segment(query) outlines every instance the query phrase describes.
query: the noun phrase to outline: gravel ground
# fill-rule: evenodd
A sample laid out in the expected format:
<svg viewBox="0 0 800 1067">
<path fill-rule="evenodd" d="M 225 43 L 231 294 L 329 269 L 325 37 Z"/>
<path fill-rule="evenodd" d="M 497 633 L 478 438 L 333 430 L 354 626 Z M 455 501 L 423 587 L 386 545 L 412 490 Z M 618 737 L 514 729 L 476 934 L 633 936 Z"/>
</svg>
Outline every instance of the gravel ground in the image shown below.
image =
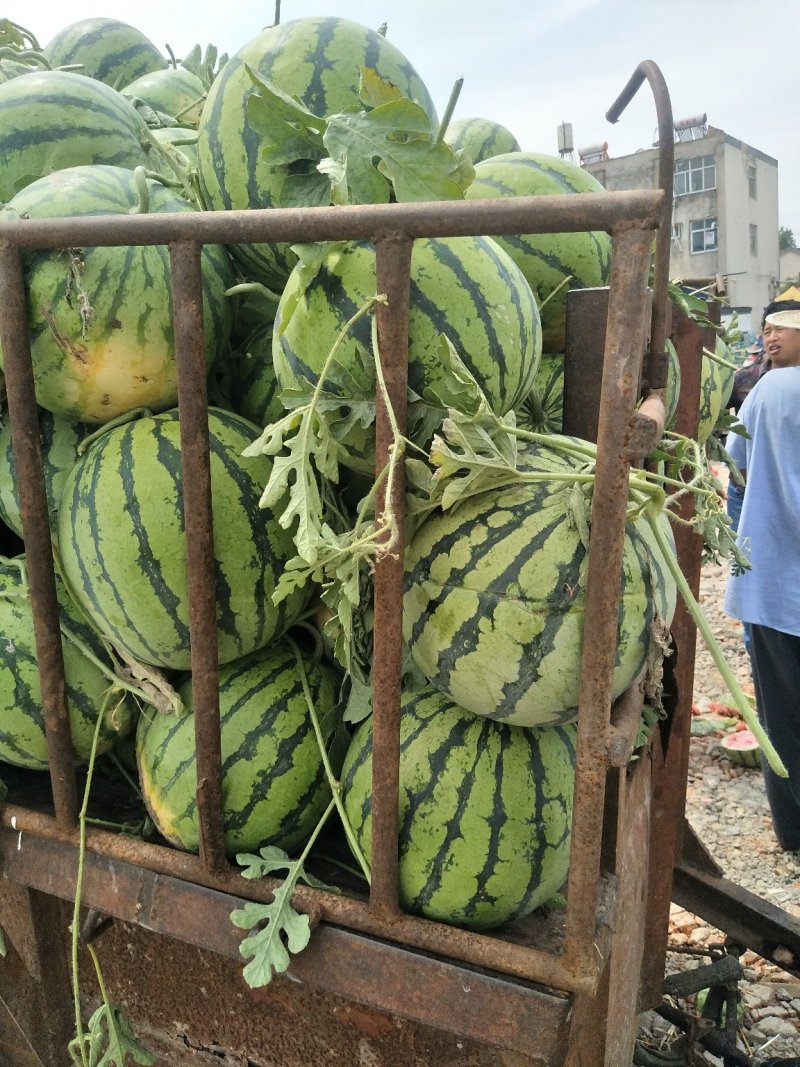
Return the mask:
<svg viewBox="0 0 800 1067">
<path fill-rule="evenodd" d="M 781 908 L 800 921 L 800 854 L 779 851 L 774 837 L 760 770 L 732 766 L 719 747 L 720 732 L 730 729 L 730 695 L 707 650 L 699 640 L 695 673 L 694 720 L 687 791 L 687 817 L 695 832 L 721 866 L 725 877 Z M 738 1032 L 738 1047 L 756 1064 L 793 1057 L 800 1065 L 800 979 L 748 951 L 741 959 L 745 975 L 739 986 L 744 1012 Z M 752 694 L 749 664 L 742 641 L 740 624 L 723 614 L 721 608 L 728 568 L 708 565 L 701 576 L 700 600 L 714 633 L 745 691 Z M 724 941 L 724 934 L 674 905 L 671 916 L 667 973 L 709 963 L 710 953 Z M 663 1063 L 722 1064 L 707 1051 L 697 1059 L 680 1059 L 679 1031 L 651 1012 L 642 1018 L 640 1040 L 646 1052 L 661 1049 L 660 1055 L 678 1054 Z M 691 1000 L 682 1000 L 677 1005 L 687 1012 L 695 1011 Z M 711 734 L 699 732 L 717 727 Z"/>
</svg>

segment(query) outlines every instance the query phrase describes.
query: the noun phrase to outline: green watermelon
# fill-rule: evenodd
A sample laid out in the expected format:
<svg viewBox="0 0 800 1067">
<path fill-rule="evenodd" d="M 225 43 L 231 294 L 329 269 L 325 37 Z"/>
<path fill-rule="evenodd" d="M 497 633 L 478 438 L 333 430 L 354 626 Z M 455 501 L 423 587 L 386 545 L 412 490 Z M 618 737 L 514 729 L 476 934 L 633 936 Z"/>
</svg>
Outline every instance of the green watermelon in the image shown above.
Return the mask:
<svg viewBox="0 0 800 1067">
<path fill-rule="evenodd" d="M 417 101 L 430 115 L 436 128 L 436 114 L 430 95 L 413 67 L 398 49 L 382 35 L 356 23 L 336 17 L 308 17 L 269 27 L 246 44 L 225 64 L 209 92 L 199 128 L 198 161 L 200 185 L 209 209 L 245 209 L 277 206 L 281 188 L 291 169 L 287 166 L 268 166 L 261 158 L 262 138 L 248 123 L 248 98 L 256 91 L 246 68 L 251 67 L 262 79 L 269 80 L 321 118 L 358 104 L 361 67 L 373 68 L 383 78 L 394 82 L 403 94 Z M 244 274 L 280 291 L 296 259 L 286 245 L 238 245 L 231 249 Z"/>
<path fill-rule="evenodd" d="M 460 357 L 485 392 L 490 406 L 500 415 L 508 411 L 530 392 L 541 350 L 539 317 L 531 290 L 517 267 L 493 240 L 483 237 L 416 240 L 412 254 L 409 329 L 409 389 L 419 397 L 444 377 L 439 337 L 446 333 Z M 298 264 L 283 292 L 275 321 L 273 361 L 280 388 L 301 387 L 311 392 L 328 355 L 343 327 L 361 305 L 376 293 L 375 258 L 373 246 L 360 243 L 329 244 L 315 264 Z M 371 361 L 371 321 L 367 315 L 360 319 L 338 352 L 338 362 L 358 375 L 359 352 Z M 349 433 L 347 465 L 368 474 L 374 469 L 373 429 L 358 422 Z M 341 395 L 339 385 L 328 381 L 323 388 L 328 397 Z"/>
<path fill-rule="evenodd" d="M 520 146 L 513 134 L 504 126 L 492 120 L 478 117 L 468 117 L 450 123 L 445 134 L 445 141 L 455 150 L 463 150 L 474 164 L 495 156 L 507 153 L 521 151 Z"/>
<path fill-rule="evenodd" d="M 709 438 L 720 415 L 726 406 L 730 396 L 736 370 L 730 350 L 719 335 L 715 340 L 714 354 L 715 358 L 704 352 L 702 359 L 701 374 L 701 388 L 697 440 L 702 444 Z"/>
<path fill-rule="evenodd" d="M 0 202 L 7 202 L 20 190 L 37 179 L 66 168 L 97 163 L 133 169 L 140 164 L 159 171 L 165 163 L 162 154 L 149 136 L 145 123 L 131 103 L 108 86 L 77 74 L 59 71 L 36 71 L 0 84 Z"/>
<path fill-rule="evenodd" d="M 569 289 L 606 286 L 610 279 L 611 239 L 604 231 L 574 233 L 511 235 L 495 238 L 520 268 L 533 289 L 541 310 L 544 351 L 563 352 L 565 347 L 566 294 Z M 488 199 L 509 196 L 559 195 L 602 191 L 603 187 L 593 176 L 575 164 L 559 158 L 531 152 L 511 152 L 482 161 L 475 166 L 475 179 L 466 192 L 466 199 Z"/>
<path fill-rule="evenodd" d="M 269 648 L 222 667 L 219 682 L 225 848 L 230 856 L 271 844 L 290 852 L 301 847 L 312 833 L 331 796 L 303 689 L 301 673 L 293 650 L 279 642 Z M 196 768 L 191 680 L 179 689 L 187 710 L 179 714 L 143 713 L 137 732 L 137 760 L 144 799 L 158 831 L 173 845 L 189 851 L 199 851 L 199 829 L 196 805 Z M 325 726 L 325 737 L 329 738 L 338 721 L 335 711 L 339 683 L 330 669 L 305 656 L 304 666 L 315 711 Z"/>
<path fill-rule="evenodd" d="M 48 758 L 30 597 L 18 561 L 0 561 L 0 748 L 0 761 L 34 770 L 47 770 Z M 86 652 L 66 637 L 63 642 L 66 691 L 71 733 L 77 762 L 85 762 L 89 758 L 96 722 L 111 684 L 108 658 L 95 632 L 88 626 L 58 577 L 56 586 L 61 626 L 81 641 Z M 133 729 L 135 710 L 128 695 L 112 694 L 105 707 L 97 752 L 107 752 L 118 738 Z M 107 664 L 109 673 L 104 673 L 90 657 Z"/>
<path fill-rule="evenodd" d="M 175 405 L 177 394 L 169 251 L 165 245 L 81 248 L 70 257 L 60 250 L 36 252 L 26 255 L 26 278 L 34 376 L 39 405 L 53 412 L 80 421 L 102 423 L 138 406 L 161 410 Z M 139 193 L 134 172 L 120 167 L 90 166 L 57 171 L 22 190 L 0 213 L 2 219 L 125 214 L 138 209 Z M 226 344 L 230 329 L 230 305 L 224 294 L 234 277 L 226 251 L 220 246 L 205 245 L 200 256 L 203 276 L 206 365 L 210 367 Z M 193 210 L 181 196 L 156 181 L 146 180 L 150 212 L 184 212 Z"/>
<path fill-rule="evenodd" d="M 280 400 L 280 388 L 273 363 L 273 325 L 269 323 L 254 331 L 229 359 L 230 374 L 229 379 L 230 399 L 233 409 L 253 423 L 262 428 L 279 420 L 286 412 Z"/>
<path fill-rule="evenodd" d="M 55 533 L 61 495 L 67 476 L 77 460 L 79 443 L 90 432 L 90 428 L 55 415 L 42 409 L 39 413 L 39 429 L 44 479 L 48 502 L 51 528 Z M 22 526 L 20 514 L 15 462 L 13 453 L 10 424 L 6 423 L 0 430 L 0 517 L 17 535 L 22 536 Z"/>
<path fill-rule="evenodd" d="M 115 88 L 126 85 L 138 77 L 167 66 L 167 60 L 149 38 L 133 26 L 112 18 L 85 18 L 68 25 L 55 34 L 44 48 L 44 55 L 52 67 L 80 64 L 80 74 Z"/>
<path fill-rule="evenodd" d="M 467 712 L 434 690 L 425 689 L 402 700 L 400 727 L 399 896 L 405 910 L 435 920 L 475 928 L 489 928 L 526 915 L 549 900 L 563 885 L 568 870 L 576 737 L 574 726 L 527 729 L 494 722 Z M 344 806 L 357 841 L 369 859 L 371 850 L 372 726 L 370 718 L 357 729 L 344 762 L 341 779 Z"/>
<path fill-rule="evenodd" d="M 520 469 L 554 475 L 552 480 L 511 486 L 479 494 L 447 512 L 432 514 L 418 529 L 407 548 L 403 630 L 412 657 L 430 683 L 469 711 L 523 727 L 569 722 L 577 717 L 586 587 L 587 546 L 581 536 L 582 523 L 590 521 L 589 503 L 571 483 L 559 481 L 558 474 L 574 474 L 586 465 L 549 446 L 529 446 L 520 457 Z M 657 616 L 669 624 L 676 606 L 676 587 L 644 517 L 626 525 L 621 575 L 621 597 L 612 698 L 616 698 L 630 685 L 645 664 L 651 645 L 651 628 Z M 668 520 L 663 516 L 664 533 L 671 538 Z"/>
<path fill-rule="evenodd" d="M 196 127 L 200 118 L 206 94 L 206 87 L 198 76 L 185 68 L 172 66 L 144 74 L 121 89 L 121 94 L 135 104 L 141 102 L 153 110 L 174 120 L 179 125 Z"/>
<path fill-rule="evenodd" d="M 673 342 L 668 337 L 664 343 L 668 358 L 667 367 L 667 382 L 665 392 L 665 426 L 669 428 L 673 427 L 681 390 L 681 372 L 679 359 Z"/>
<path fill-rule="evenodd" d="M 189 623 L 178 413 L 174 410 L 138 419 L 101 434 L 75 465 L 65 485 L 59 519 L 59 542 L 65 576 L 77 600 L 111 641 L 142 661 L 165 668 L 190 668 Z M 254 426 L 231 413 L 210 409 L 209 422 L 219 660 L 225 664 L 267 644 L 292 624 L 303 605 L 306 593 L 300 590 L 276 607 L 270 599 L 285 565 L 295 553 L 291 535 L 280 526 L 277 517 L 286 507 L 282 499 L 273 510 L 258 506 L 273 463 L 265 456 L 246 458 L 241 454 L 259 433 Z"/>
<path fill-rule="evenodd" d="M 543 353 L 537 369 L 534 386 L 541 410 L 541 424 L 531 428 L 560 434 L 563 424 L 565 358 L 563 353 Z M 520 425 L 526 426 L 524 416 L 520 421 Z"/>
</svg>

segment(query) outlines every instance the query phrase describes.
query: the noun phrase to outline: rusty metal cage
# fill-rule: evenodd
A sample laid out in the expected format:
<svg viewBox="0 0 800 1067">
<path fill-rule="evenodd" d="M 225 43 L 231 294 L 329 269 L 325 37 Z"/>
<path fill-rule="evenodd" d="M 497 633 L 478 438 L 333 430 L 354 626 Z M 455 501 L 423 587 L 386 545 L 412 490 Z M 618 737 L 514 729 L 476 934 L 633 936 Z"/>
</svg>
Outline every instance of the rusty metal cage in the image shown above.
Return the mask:
<svg viewBox="0 0 800 1067">
<path fill-rule="evenodd" d="M 22 260 L 24 249 L 155 243 L 170 247 L 185 504 L 201 848 L 199 856 L 98 829 L 87 829 L 83 896 L 88 907 L 235 958 L 239 936 L 226 920 L 236 899 L 269 900 L 276 882 L 243 882 L 224 854 L 210 484 L 199 250 L 206 243 L 368 240 L 377 248 L 377 289 L 389 299 L 377 308 L 379 352 L 387 389 L 401 429 L 405 426 L 410 255 L 417 238 L 607 230 L 613 239 L 611 287 L 571 312 L 571 349 L 592 353 L 594 380 L 566 377 L 576 414 L 592 412 L 598 445 L 582 664 L 572 838 L 566 912 L 557 943 L 542 943 L 533 925 L 502 933 L 475 933 L 403 914 L 397 902 L 397 824 L 403 554 L 381 557 L 375 572 L 374 684 L 373 877 L 368 901 L 298 886 L 293 901 L 317 926 L 310 948 L 291 963 L 294 975 L 358 1000 L 489 1043 L 531 1054 L 533 1033 L 539 1063 L 613 1063 L 630 1048 L 637 1005 L 658 997 L 663 970 L 672 863 L 683 807 L 686 745 L 663 736 L 645 758 L 628 768 L 643 701 L 636 685 L 612 706 L 611 694 L 629 466 L 652 448 L 664 423 L 657 401 L 649 416 L 637 409 L 648 330 L 650 249 L 662 221 L 665 194 L 660 190 L 448 203 L 18 221 L 0 224 L 0 325 L 50 762 L 51 812 L 7 802 L 0 810 L 0 867 L 6 879 L 66 900 L 75 894 L 78 811 L 29 342 Z M 693 669 L 694 629 L 680 611 L 673 630 L 680 653 L 675 715 L 687 713 Z M 697 394 L 703 333 L 687 322 L 684 331 L 684 418 L 689 420 Z M 678 548 L 691 585 L 699 581 L 699 545 L 691 533 Z M 387 414 L 377 397 L 377 468 L 383 467 L 391 439 Z M 483 996 L 480 1010 L 459 992 L 466 975 Z M 394 509 L 402 528 L 404 485 L 394 484 Z M 621 913 L 636 920 L 623 939 L 618 921 Z M 374 978 L 390 966 L 393 977 L 380 985 Z M 598 1019 L 607 1037 L 597 1042 Z"/>
</svg>

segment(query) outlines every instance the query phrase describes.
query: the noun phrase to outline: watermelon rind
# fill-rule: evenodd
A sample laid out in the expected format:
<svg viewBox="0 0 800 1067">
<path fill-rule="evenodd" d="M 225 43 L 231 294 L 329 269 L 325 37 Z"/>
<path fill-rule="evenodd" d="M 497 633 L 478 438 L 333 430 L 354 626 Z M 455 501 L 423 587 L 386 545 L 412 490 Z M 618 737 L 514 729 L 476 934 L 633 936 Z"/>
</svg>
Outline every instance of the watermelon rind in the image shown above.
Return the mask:
<svg viewBox="0 0 800 1067">
<path fill-rule="evenodd" d="M 101 424 L 139 406 L 158 411 L 174 406 L 178 396 L 169 248 L 161 245 L 80 248 L 69 255 L 60 250 L 34 252 L 24 260 L 34 380 L 39 405 L 66 418 Z M 3 220 L 128 214 L 139 207 L 139 188 L 134 171 L 125 168 L 96 165 L 70 168 L 52 173 L 21 190 L 0 212 Z M 229 258 L 223 246 L 204 245 L 200 255 L 202 278 L 206 367 L 210 368 L 226 346 L 230 332 L 231 307 L 224 294 L 234 277 Z M 182 213 L 194 210 L 180 195 L 159 182 L 146 179 L 150 213 Z"/>
<path fill-rule="evenodd" d="M 761 749 L 758 741 L 754 734 L 748 730 L 734 731 L 722 737 L 720 741 L 720 746 L 728 760 L 734 765 L 757 769 L 761 763 Z"/>
<path fill-rule="evenodd" d="M 577 474 L 581 460 L 567 460 L 556 449 L 543 445 L 527 448 L 520 456 L 520 469 L 553 474 L 551 479 L 488 491 L 461 502 L 457 508 L 432 514 L 415 532 L 406 551 L 403 632 L 412 657 L 430 683 L 470 712 L 522 726 L 539 726 L 574 721 L 579 701 L 588 551 L 584 532 L 590 522 L 590 501 L 569 482 L 558 481 L 558 474 Z M 671 622 L 677 595 L 675 583 L 645 517 L 626 523 L 622 560 L 616 655 L 612 681 L 612 700 L 625 691 L 648 662 L 656 627 Z M 665 538 L 673 540 L 667 517 L 660 517 Z"/>
<path fill-rule="evenodd" d="M 0 562 L 0 761 L 32 770 L 46 770 L 49 765 L 31 601 L 17 561 Z M 88 624 L 57 575 L 56 590 L 61 626 L 81 642 L 86 652 L 66 637 L 62 640 L 68 712 L 76 762 L 85 763 L 89 758 L 98 715 L 103 712 L 96 752 L 107 752 L 117 739 L 132 730 L 135 720 L 135 709 L 130 697 L 119 692 L 109 694 L 113 677 L 109 660 L 98 636 Z M 98 661 L 107 665 L 107 671 L 99 669 Z"/>
<path fill-rule="evenodd" d="M 465 152 L 473 164 L 495 156 L 511 152 L 520 151 L 520 146 L 514 134 L 500 123 L 490 119 L 478 117 L 468 117 L 451 122 L 448 127 L 444 139 L 454 150 Z"/>
<path fill-rule="evenodd" d="M 431 919 L 477 929 L 494 927 L 530 913 L 553 897 L 565 880 L 568 868 L 575 758 L 575 727 L 528 729 L 502 724 L 469 713 L 429 687 L 403 697 L 400 722 L 399 893 L 403 909 Z M 368 719 L 356 730 L 341 771 L 343 805 L 358 843 L 369 859 L 372 841 L 372 721 Z"/>
<path fill-rule="evenodd" d="M 59 517 L 59 544 L 64 572 L 74 596 L 111 642 L 138 660 L 167 669 L 189 669 L 191 665 L 180 430 L 176 408 L 160 414 L 139 418 L 101 433 L 80 458 L 66 481 Z M 282 497 L 273 508 L 258 506 L 273 465 L 265 455 L 246 457 L 241 453 L 259 435 L 256 427 L 233 413 L 210 408 L 208 420 L 219 663 L 227 663 L 266 645 L 293 624 L 308 594 L 300 589 L 276 606 L 271 599 L 286 563 L 296 554 L 292 538 L 277 520 L 287 504 Z"/>
<path fill-rule="evenodd" d="M 331 794 L 305 696 L 300 666 L 292 647 L 277 642 L 268 649 L 233 662 L 220 670 L 219 689 L 225 850 L 230 856 L 271 844 L 291 853 L 306 842 L 329 802 Z M 137 759 L 144 800 L 159 832 L 176 847 L 197 853 L 200 839 L 196 800 L 197 779 L 192 688 L 189 678 L 178 691 L 186 707 L 180 713 L 160 714 L 148 710 L 142 714 L 137 732 Z M 316 715 L 331 729 L 338 691 L 337 675 L 323 665 L 304 655 L 302 661 Z"/>
<path fill-rule="evenodd" d="M 79 65 L 81 76 L 100 81 L 114 88 L 118 88 L 149 72 L 167 67 L 167 60 L 151 40 L 141 31 L 129 24 L 112 18 L 90 17 L 73 22 L 59 30 L 44 47 L 44 55 L 52 67 Z"/>
<path fill-rule="evenodd" d="M 445 335 L 497 414 L 504 414 L 530 393 L 541 351 L 541 335 L 538 311 L 531 290 L 518 268 L 494 240 L 484 237 L 424 238 L 415 242 L 411 262 L 408 364 L 408 389 L 421 398 L 438 387 L 445 372 L 440 338 Z M 282 294 L 275 320 L 273 362 L 280 387 L 313 391 L 328 356 L 346 324 L 377 292 L 375 253 L 371 245 L 353 242 L 325 245 L 315 262 L 297 264 Z M 357 380 L 362 362 L 373 366 L 371 318 L 364 316 L 354 324 L 337 353 L 337 361 Z M 348 430 L 346 465 L 366 474 L 374 470 L 374 427 L 359 422 Z M 326 401 L 342 397 L 342 406 L 348 406 L 340 384 L 328 380 L 322 385 Z M 417 440 L 421 448 L 429 442 Z"/>
<path fill-rule="evenodd" d="M 0 202 L 8 202 L 19 191 L 39 178 L 69 167 L 99 164 L 133 169 L 141 165 L 160 172 L 167 166 L 160 148 L 150 137 L 145 123 L 131 102 L 103 83 L 66 71 L 36 71 L 0 84 Z"/>
<path fill-rule="evenodd" d="M 268 28 L 245 44 L 224 66 L 211 87 L 199 126 L 198 169 L 201 190 L 207 207 L 218 210 L 280 207 L 280 191 L 290 170 L 288 165 L 272 166 L 262 158 L 262 136 L 248 122 L 248 101 L 256 90 L 248 71 L 248 66 L 261 78 L 271 82 L 321 119 L 360 104 L 359 89 L 362 67 L 372 68 L 399 88 L 402 94 L 418 102 L 431 118 L 434 131 L 438 124 L 431 96 L 414 68 L 395 45 L 374 30 L 342 18 L 321 16 L 298 19 Z M 286 244 L 238 244 L 230 249 L 245 276 L 280 291 L 297 259 Z"/>
<path fill-rule="evenodd" d="M 611 238 L 604 230 L 572 233 L 507 235 L 495 238 L 518 265 L 531 286 L 541 310 L 544 351 L 563 352 L 565 348 L 567 292 L 571 289 L 607 286 L 610 279 Z M 568 160 L 533 152 L 510 152 L 487 159 L 475 165 L 475 179 L 465 192 L 466 199 L 489 199 L 508 196 L 540 196 L 603 191 L 603 187 L 592 175 Z"/>
</svg>

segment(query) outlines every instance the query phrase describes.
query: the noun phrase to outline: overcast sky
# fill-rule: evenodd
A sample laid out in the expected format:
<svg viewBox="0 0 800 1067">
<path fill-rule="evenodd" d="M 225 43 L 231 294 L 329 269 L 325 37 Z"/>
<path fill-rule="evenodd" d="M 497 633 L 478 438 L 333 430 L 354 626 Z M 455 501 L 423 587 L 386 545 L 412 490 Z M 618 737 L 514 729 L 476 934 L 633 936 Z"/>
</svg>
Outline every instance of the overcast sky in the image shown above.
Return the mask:
<svg viewBox="0 0 800 1067">
<path fill-rule="evenodd" d="M 558 154 L 557 129 L 562 122 L 572 123 L 575 149 L 607 140 L 611 155 L 623 155 L 652 145 L 657 123 L 654 102 L 646 83 L 616 125 L 609 124 L 604 115 L 639 63 L 647 58 L 659 65 L 668 86 L 675 120 L 706 113 L 710 124 L 779 160 L 780 223 L 792 229 L 800 242 L 800 124 L 797 113 L 800 85 L 800 3 L 796 0 L 541 0 L 292 0 L 282 0 L 281 22 L 309 15 L 339 15 L 376 28 L 386 21 L 389 38 L 407 55 L 427 85 L 441 114 L 457 77 L 465 80 L 455 118 L 479 115 L 499 121 L 513 132 L 524 149 Z M 196 43 L 215 43 L 220 50 L 233 53 L 274 20 L 275 0 L 223 0 L 135 0 L 74 0 L 69 4 L 54 0 L 11 0 L 2 14 L 28 27 L 44 45 L 62 26 L 90 15 L 118 18 L 137 26 L 161 48 L 168 42 L 179 57 Z"/>
</svg>

